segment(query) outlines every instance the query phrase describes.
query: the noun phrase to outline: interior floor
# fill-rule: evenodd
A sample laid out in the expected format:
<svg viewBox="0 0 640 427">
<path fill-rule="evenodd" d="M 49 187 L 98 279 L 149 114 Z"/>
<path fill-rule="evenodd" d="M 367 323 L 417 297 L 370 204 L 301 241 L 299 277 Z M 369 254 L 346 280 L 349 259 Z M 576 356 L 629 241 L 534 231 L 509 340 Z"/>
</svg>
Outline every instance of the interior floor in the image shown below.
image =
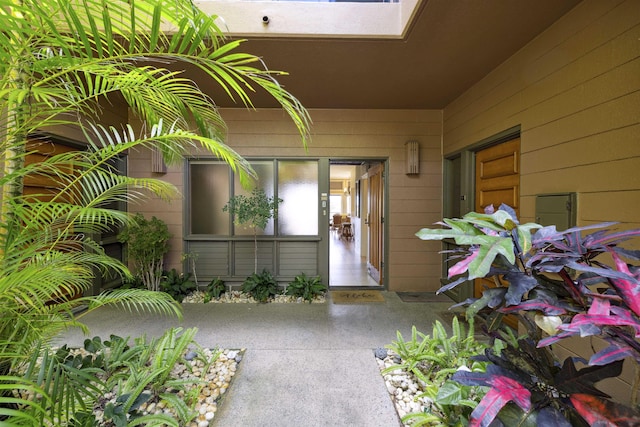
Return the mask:
<svg viewBox="0 0 640 427">
<path fill-rule="evenodd" d="M 341 239 L 338 233 L 334 231 L 329 235 L 330 244 L 329 285 L 331 288 L 348 287 L 381 287 L 368 273 L 367 268 L 366 257 L 356 253 L 354 240 L 349 240 Z"/>
</svg>

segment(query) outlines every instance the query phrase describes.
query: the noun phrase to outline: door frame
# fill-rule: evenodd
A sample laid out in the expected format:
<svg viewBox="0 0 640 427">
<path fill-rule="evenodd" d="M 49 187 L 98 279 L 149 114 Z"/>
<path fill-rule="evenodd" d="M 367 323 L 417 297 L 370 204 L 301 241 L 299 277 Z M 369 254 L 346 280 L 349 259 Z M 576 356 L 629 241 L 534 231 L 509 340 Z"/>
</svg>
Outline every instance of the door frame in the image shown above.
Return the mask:
<svg viewBox="0 0 640 427">
<path fill-rule="evenodd" d="M 471 144 L 460 150 L 447 154 L 443 160 L 443 218 L 452 217 L 453 205 L 457 203 L 461 215 L 475 210 L 475 156 L 478 151 L 510 140 L 521 136 L 521 126 L 518 125 Z M 459 303 L 473 296 L 473 283 L 465 282 L 446 294 Z M 447 189 L 447 183 L 452 182 L 453 165 L 453 159 L 461 158 L 460 175 L 460 195 L 454 195 Z M 446 252 L 442 257 L 442 275 L 441 281 L 443 285 L 450 281 L 447 276 Z M 447 249 L 447 243 L 443 241 L 442 250 Z"/>
<path fill-rule="evenodd" d="M 382 163 L 384 167 L 383 188 L 383 216 L 384 220 L 382 225 L 383 233 L 383 260 L 384 270 L 381 283 L 375 289 L 388 290 L 389 280 L 389 231 L 389 181 L 388 177 L 389 165 L 389 157 L 346 156 L 344 157 L 323 157 L 318 159 L 319 171 L 319 198 L 320 202 L 318 206 L 320 243 L 319 246 L 318 263 L 320 275 L 328 284 L 330 280 L 329 247 L 330 232 L 329 221 L 329 197 L 330 191 L 330 167 L 332 162 L 341 163 L 353 162 L 374 163 Z M 357 289 L 367 289 L 370 287 L 362 286 Z"/>
</svg>

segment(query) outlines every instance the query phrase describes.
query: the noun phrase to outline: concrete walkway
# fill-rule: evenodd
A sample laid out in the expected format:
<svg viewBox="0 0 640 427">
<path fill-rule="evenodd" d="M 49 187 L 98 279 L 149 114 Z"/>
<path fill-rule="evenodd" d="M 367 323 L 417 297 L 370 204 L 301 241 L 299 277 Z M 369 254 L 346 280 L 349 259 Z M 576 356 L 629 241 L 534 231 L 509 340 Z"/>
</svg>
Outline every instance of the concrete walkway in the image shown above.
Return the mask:
<svg viewBox="0 0 640 427">
<path fill-rule="evenodd" d="M 409 339 L 412 325 L 429 334 L 433 322 L 438 319 L 450 325 L 449 316 L 442 316 L 453 303 L 449 302 L 403 302 L 394 292 L 384 292 L 385 303 L 340 305 L 329 300 L 324 304 L 185 304 L 184 319 L 180 322 L 170 318 L 132 315 L 113 309 L 102 309 L 81 318 L 90 329 L 90 335 L 106 338 L 111 334 L 134 337 L 142 335 L 159 336 L 170 326 L 198 327 L 196 339 L 202 346 L 235 349 L 245 348 L 246 352 L 213 424 L 224 427 L 279 426 L 332 426 L 397 427 L 400 423 L 377 366 L 372 350 L 392 343 L 398 330 Z M 70 331 L 62 339 L 72 346 L 80 346 L 85 337 L 77 331 Z"/>
</svg>

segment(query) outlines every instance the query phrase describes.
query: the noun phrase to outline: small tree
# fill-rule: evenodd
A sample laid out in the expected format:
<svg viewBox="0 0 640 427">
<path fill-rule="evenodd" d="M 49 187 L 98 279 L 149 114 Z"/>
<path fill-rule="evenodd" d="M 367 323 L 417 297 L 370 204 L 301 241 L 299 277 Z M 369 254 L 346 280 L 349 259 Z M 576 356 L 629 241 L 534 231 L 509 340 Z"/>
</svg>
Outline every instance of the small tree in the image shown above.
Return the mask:
<svg viewBox="0 0 640 427">
<path fill-rule="evenodd" d="M 164 255 L 168 252 L 169 248 L 168 242 L 170 235 L 166 224 L 155 216 L 148 220 L 142 215 L 138 213 L 135 216 L 132 224 L 121 232 L 118 236 L 119 241 L 127 244 L 128 254 L 133 263 L 137 275 L 141 277 L 142 281 L 149 290 L 158 291 L 163 272 L 164 260 Z"/>
<path fill-rule="evenodd" d="M 262 189 L 254 188 L 250 196 L 240 195 L 232 197 L 222 210 L 228 212 L 233 216 L 235 224 L 244 226 L 253 229 L 254 235 L 254 274 L 257 274 L 257 264 L 258 260 L 257 249 L 257 229 L 265 230 L 268 222 L 271 218 L 277 219 L 277 207 L 284 200 L 273 197 L 268 197 Z"/>
</svg>

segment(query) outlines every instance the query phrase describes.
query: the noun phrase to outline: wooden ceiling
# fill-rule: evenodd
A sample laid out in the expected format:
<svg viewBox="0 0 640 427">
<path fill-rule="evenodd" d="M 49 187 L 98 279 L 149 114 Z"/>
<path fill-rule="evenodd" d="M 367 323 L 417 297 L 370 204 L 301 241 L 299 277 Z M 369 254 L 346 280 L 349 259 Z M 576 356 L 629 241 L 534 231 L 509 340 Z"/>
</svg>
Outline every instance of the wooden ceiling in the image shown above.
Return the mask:
<svg viewBox="0 0 640 427">
<path fill-rule="evenodd" d="M 270 69 L 287 71 L 289 75 L 277 79 L 308 108 L 333 109 L 442 109 L 541 33 L 575 6 L 580 0 L 423 0 L 406 37 L 401 40 L 378 39 L 294 38 L 254 38 L 243 44 L 245 51 L 259 55 Z M 242 107 L 233 103 L 215 86 L 208 87 L 205 81 L 190 73 L 221 107 Z M 263 93 L 257 93 L 252 97 L 257 107 L 272 107 L 276 104 Z"/>
</svg>

